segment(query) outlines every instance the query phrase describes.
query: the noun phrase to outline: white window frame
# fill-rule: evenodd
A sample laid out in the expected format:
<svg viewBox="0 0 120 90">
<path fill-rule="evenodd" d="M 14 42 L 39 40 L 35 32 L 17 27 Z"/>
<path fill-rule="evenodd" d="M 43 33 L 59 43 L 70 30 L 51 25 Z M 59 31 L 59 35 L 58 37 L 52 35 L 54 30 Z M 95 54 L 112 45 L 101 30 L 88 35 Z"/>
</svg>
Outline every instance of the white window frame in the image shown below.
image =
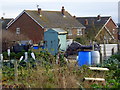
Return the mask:
<svg viewBox="0 0 120 90">
<path fill-rule="evenodd" d="M 16 34 L 19 35 L 20 33 L 20 28 L 16 28 Z"/>
<path fill-rule="evenodd" d="M 72 30 L 70 28 L 68 31 L 68 35 L 72 35 Z"/>
<path fill-rule="evenodd" d="M 83 35 L 81 27 L 80 29 L 77 29 L 77 35 Z"/>
<path fill-rule="evenodd" d="M 117 34 L 117 33 L 116 29 L 113 29 L 113 34 Z"/>
</svg>

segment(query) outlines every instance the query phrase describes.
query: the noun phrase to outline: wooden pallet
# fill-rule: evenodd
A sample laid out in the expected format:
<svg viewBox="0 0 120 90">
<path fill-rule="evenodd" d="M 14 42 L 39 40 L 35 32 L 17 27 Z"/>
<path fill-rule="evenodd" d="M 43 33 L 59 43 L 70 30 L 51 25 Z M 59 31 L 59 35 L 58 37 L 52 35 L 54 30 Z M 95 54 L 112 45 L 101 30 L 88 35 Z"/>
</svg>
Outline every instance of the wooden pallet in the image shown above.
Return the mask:
<svg viewBox="0 0 120 90">
<path fill-rule="evenodd" d="M 83 81 L 100 81 L 105 82 L 105 79 L 103 78 L 94 78 L 88 77 L 84 77 Z M 109 71 L 109 69 L 107 68 L 95 67 L 87 67 L 91 70 L 96 71 Z M 96 73 L 96 75 L 97 75 L 97 74 Z"/>
<path fill-rule="evenodd" d="M 84 80 L 91 81 L 105 81 L 105 79 L 103 78 L 89 78 L 85 77 Z"/>
<path fill-rule="evenodd" d="M 87 67 L 91 70 L 95 70 L 104 71 L 109 71 L 109 69 L 107 68 L 95 67 Z"/>
</svg>

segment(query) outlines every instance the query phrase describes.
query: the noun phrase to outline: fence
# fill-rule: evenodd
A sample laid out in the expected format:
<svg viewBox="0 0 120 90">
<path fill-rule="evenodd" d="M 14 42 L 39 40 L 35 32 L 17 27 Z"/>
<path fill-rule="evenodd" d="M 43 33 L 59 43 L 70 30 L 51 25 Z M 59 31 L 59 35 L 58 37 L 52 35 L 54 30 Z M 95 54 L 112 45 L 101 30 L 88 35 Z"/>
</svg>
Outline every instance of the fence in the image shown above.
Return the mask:
<svg viewBox="0 0 120 90">
<path fill-rule="evenodd" d="M 101 48 L 102 60 L 108 59 L 111 55 L 117 53 L 119 48 L 118 45 L 119 44 L 100 44 Z"/>
</svg>

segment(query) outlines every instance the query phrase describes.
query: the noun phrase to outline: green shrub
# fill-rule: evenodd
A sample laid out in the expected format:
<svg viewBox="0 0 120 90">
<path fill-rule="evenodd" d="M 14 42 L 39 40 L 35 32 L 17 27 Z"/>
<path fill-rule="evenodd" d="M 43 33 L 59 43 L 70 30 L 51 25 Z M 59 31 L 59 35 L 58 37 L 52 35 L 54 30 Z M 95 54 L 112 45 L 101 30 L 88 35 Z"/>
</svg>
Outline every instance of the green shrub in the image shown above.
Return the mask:
<svg viewBox="0 0 120 90">
<path fill-rule="evenodd" d="M 107 86 L 104 87 L 113 88 L 120 88 L 120 76 L 119 78 L 120 72 L 120 53 L 116 53 L 118 54 L 113 55 L 107 60 L 104 61 L 103 66 L 109 68 L 110 70 L 107 74 L 106 79 L 107 77 Z"/>
<path fill-rule="evenodd" d="M 89 40 L 87 38 L 83 37 L 78 37 L 74 40 L 84 45 L 89 44 Z"/>
</svg>

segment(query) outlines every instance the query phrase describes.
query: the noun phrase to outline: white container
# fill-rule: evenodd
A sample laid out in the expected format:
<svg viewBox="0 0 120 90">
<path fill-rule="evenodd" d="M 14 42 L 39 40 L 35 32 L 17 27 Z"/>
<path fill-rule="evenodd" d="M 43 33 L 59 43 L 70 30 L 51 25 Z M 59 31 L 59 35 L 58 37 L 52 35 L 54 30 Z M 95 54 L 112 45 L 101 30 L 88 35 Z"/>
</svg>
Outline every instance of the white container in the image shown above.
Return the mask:
<svg viewBox="0 0 120 90">
<path fill-rule="evenodd" d="M 91 63 L 93 64 L 91 65 L 95 65 L 100 64 L 100 55 L 99 51 L 91 51 L 92 61 Z"/>
</svg>

